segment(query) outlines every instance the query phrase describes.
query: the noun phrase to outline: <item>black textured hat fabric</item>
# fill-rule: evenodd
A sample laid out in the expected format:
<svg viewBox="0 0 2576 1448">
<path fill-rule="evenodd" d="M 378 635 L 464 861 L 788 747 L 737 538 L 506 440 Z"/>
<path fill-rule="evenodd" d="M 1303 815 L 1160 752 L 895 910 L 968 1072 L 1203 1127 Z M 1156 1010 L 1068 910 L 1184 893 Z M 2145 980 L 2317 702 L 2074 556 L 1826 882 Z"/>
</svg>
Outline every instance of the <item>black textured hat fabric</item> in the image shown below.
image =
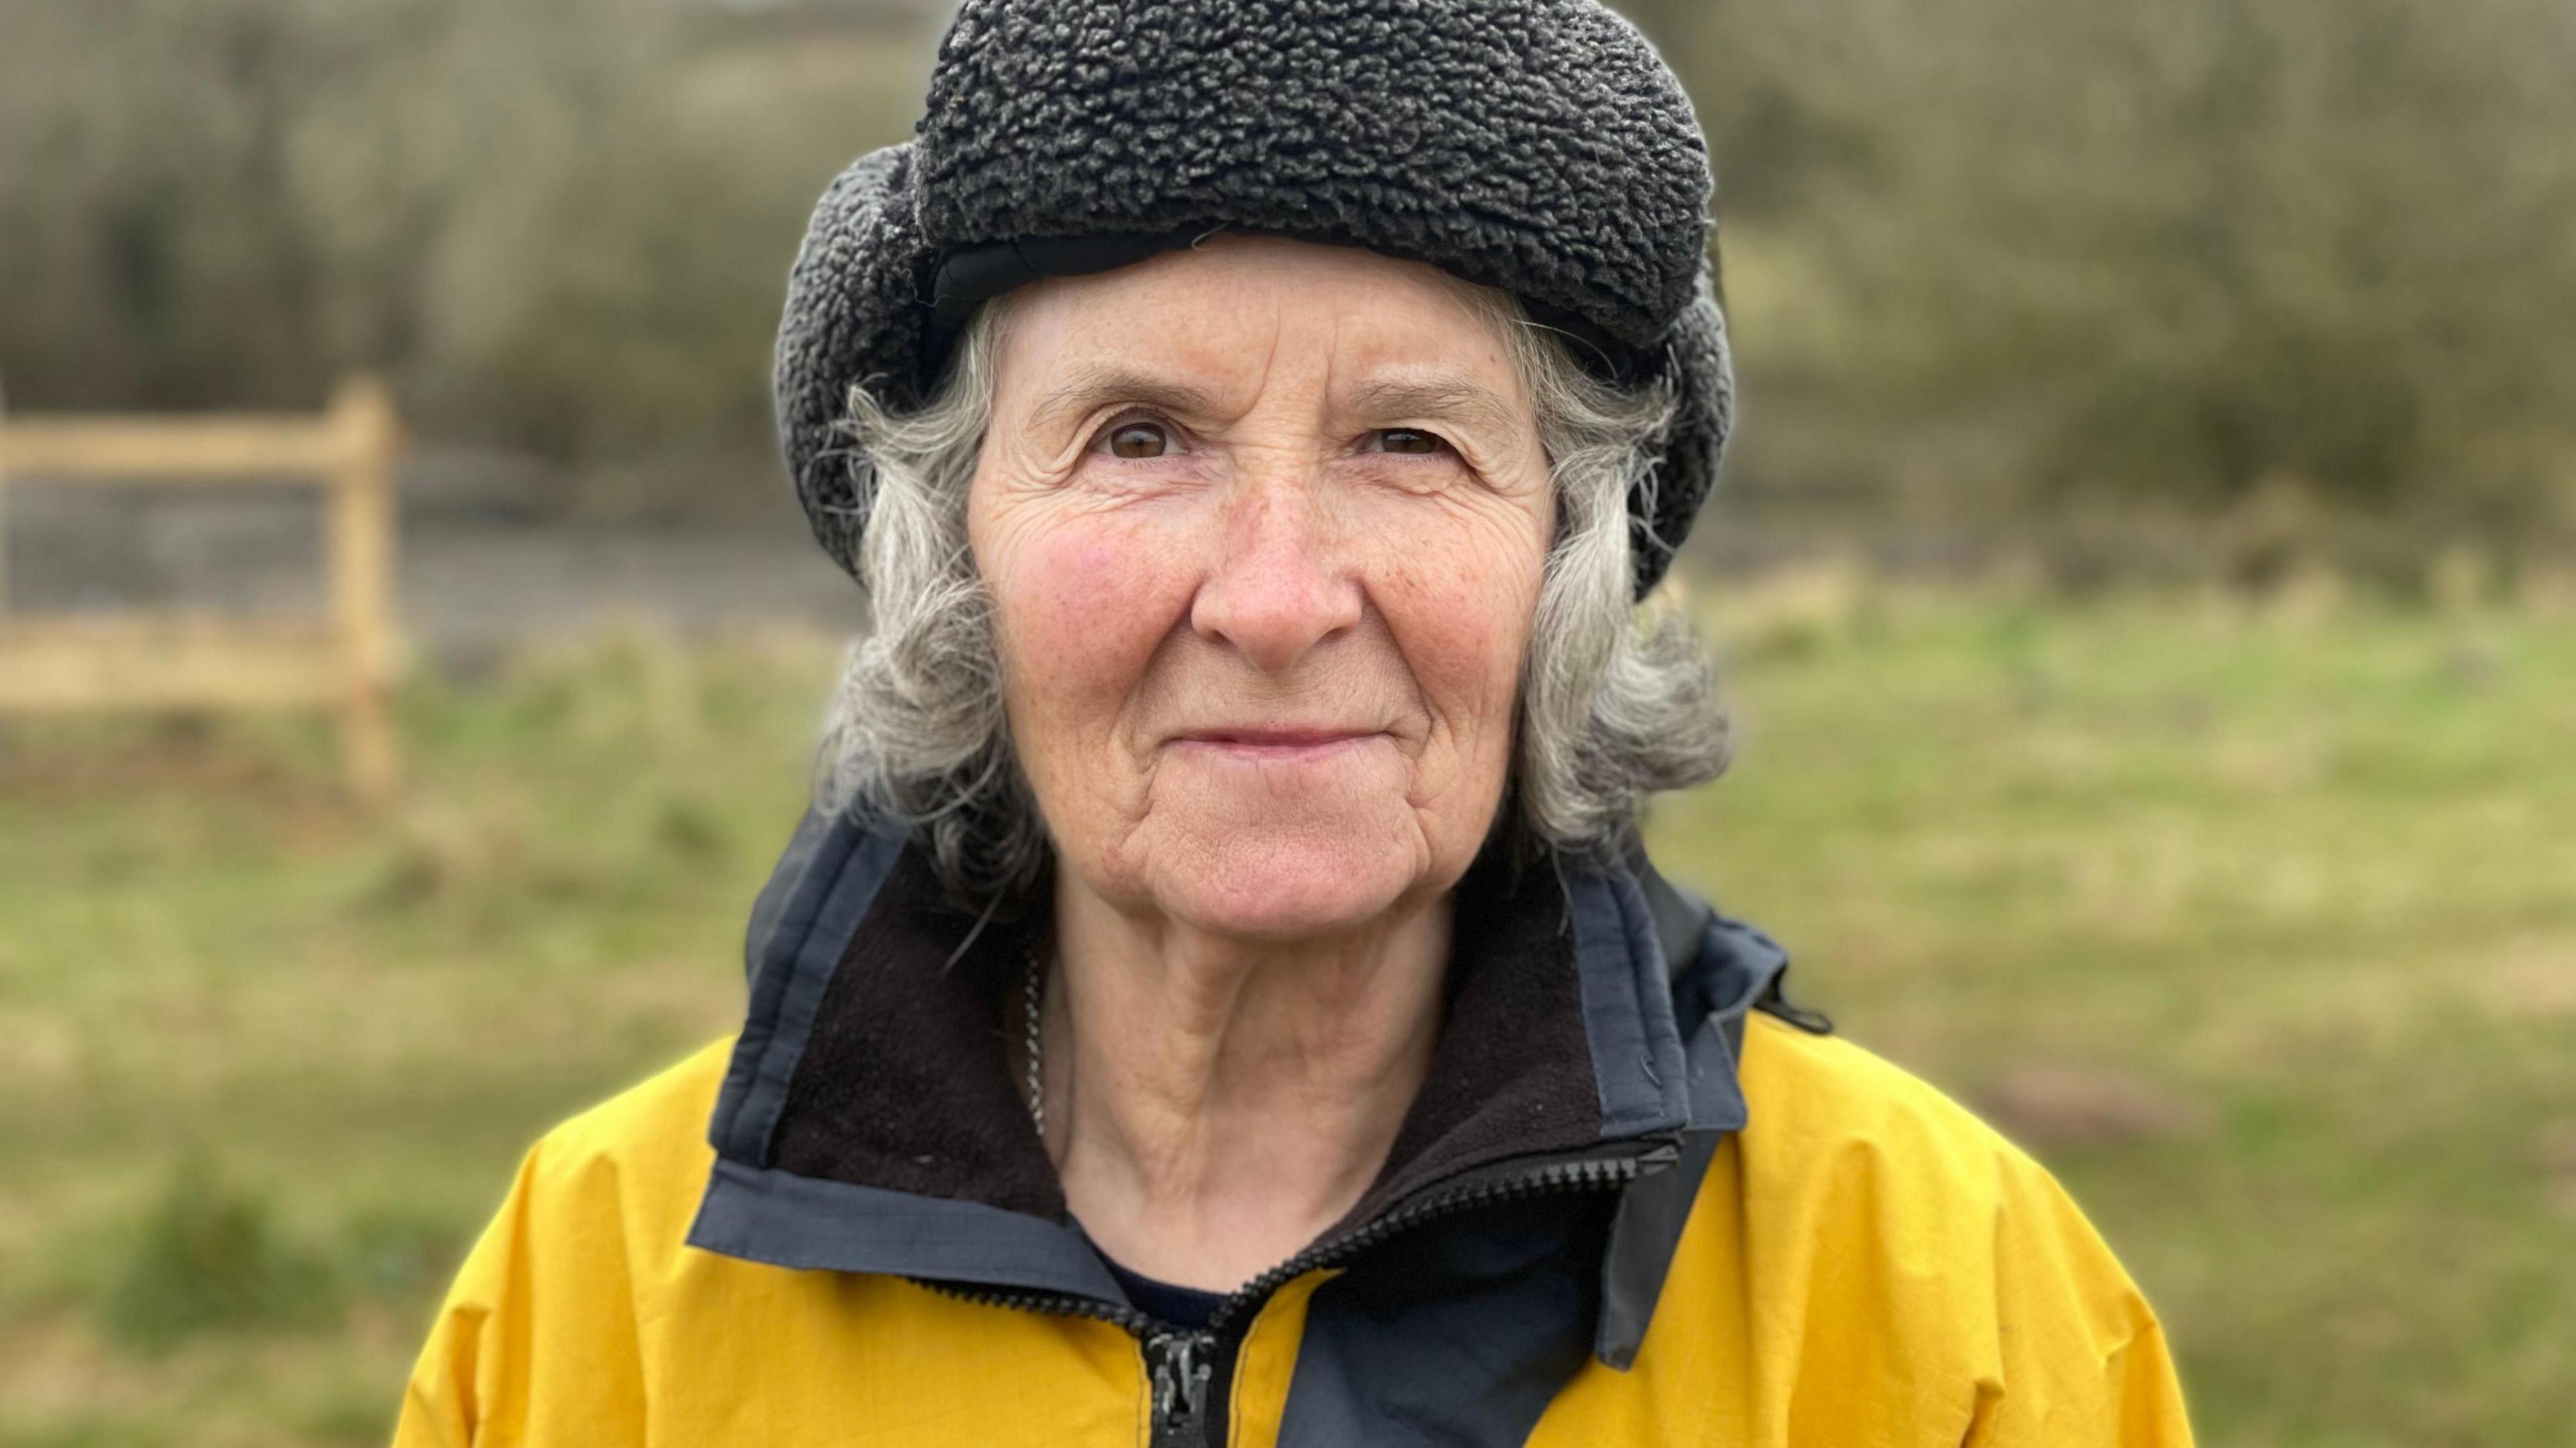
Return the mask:
<svg viewBox="0 0 2576 1448">
<path fill-rule="evenodd" d="M 1671 377 L 1680 406 L 1656 467 L 1631 500 L 1639 597 L 1659 579 L 1715 480 L 1734 401 L 1726 335 L 1707 261 L 1709 170 L 1705 141 L 1677 80 L 1641 34 L 1591 0 L 967 0 L 943 41 L 915 138 L 861 157 L 824 192 L 791 273 L 774 372 L 782 443 L 791 475 L 820 542 L 853 573 L 875 477 L 838 428 L 854 383 L 898 410 L 929 400 L 954 331 L 936 304 L 968 257 L 982 276 L 1084 269 L 1041 239 L 1123 238 L 1072 252 L 1114 257 L 1220 229 L 1366 247 L 1504 290 L 1577 336 L 1588 365 L 1630 384 Z"/>
</svg>

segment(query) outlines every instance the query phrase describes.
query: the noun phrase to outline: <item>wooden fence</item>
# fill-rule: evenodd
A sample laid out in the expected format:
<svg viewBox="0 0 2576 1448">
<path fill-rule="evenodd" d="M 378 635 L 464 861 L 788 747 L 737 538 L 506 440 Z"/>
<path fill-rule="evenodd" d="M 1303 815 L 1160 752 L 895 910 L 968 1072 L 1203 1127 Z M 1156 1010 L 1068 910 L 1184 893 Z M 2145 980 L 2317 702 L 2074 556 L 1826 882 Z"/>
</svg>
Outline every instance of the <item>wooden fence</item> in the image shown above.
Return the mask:
<svg viewBox="0 0 2576 1448">
<path fill-rule="evenodd" d="M 193 614 L 12 615 L 5 578 L 0 575 L 0 714 L 115 709 L 322 707 L 337 712 L 349 784 L 361 797 L 380 798 L 393 789 L 399 756 L 387 698 L 397 657 L 393 611 L 394 475 L 400 447 L 400 427 L 387 395 L 371 378 L 346 382 L 322 415 L 0 417 L 0 529 L 6 526 L 9 475 L 63 484 L 207 486 L 251 480 L 294 479 L 317 484 L 325 497 L 326 617 L 311 621 L 268 622 Z"/>
</svg>

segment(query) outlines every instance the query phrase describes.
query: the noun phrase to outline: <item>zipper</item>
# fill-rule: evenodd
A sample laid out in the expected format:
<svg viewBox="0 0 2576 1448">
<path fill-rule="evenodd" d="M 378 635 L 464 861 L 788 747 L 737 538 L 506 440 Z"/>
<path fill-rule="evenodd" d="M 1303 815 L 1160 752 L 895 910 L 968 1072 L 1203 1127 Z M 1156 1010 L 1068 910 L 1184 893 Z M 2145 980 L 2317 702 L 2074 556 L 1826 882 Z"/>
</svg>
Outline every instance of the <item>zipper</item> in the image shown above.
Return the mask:
<svg viewBox="0 0 2576 1448">
<path fill-rule="evenodd" d="M 1660 1144 L 1650 1151 L 1610 1158 L 1588 1158 L 1553 1162 L 1468 1186 L 1428 1194 L 1330 1241 L 1316 1244 L 1248 1282 L 1225 1300 L 1202 1331 L 1183 1330 L 1130 1307 L 1073 1294 L 979 1289 L 941 1280 L 909 1279 L 945 1295 L 979 1304 L 1105 1321 L 1121 1327 L 1139 1340 L 1151 1386 L 1151 1448 L 1211 1448 L 1208 1412 L 1215 1361 L 1224 1335 L 1257 1311 L 1278 1288 L 1305 1273 L 1341 1264 L 1407 1231 L 1446 1216 L 1507 1201 L 1566 1192 L 1625 1187 L 1652 1166 L 1667 1165 L 1678 1156 L 1676 1148 Z"/>
<path fill-rule="evenodd" d="M 1143 1349 L 1151 1386 L 1150 1448 L 1209 1448 L 1207 1401 L 1218 1343 L 1214 1332 L 1165 1331 L 1144 1339 Z"/>
</svg>

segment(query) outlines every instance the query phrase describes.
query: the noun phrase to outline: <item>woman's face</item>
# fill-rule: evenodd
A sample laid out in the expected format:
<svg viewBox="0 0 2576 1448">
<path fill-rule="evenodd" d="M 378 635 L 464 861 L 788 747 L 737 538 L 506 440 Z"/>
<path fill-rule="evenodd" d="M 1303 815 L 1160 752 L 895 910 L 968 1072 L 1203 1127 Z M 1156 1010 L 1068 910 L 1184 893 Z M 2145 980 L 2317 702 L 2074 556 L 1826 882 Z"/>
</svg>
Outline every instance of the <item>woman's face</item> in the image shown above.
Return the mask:
<svg viewBox="0 0 2576 1448">
<path fill-rule="evenodd" d="M 1105 274 L 1045 280 L 1014 294 L 999 353 L 996 408 L 969 497 L 970 547 L 994 600 L 1010 728 L 1065 870 L 1117 909 L 1161 914 L 1224 934 L 1277 938 L 1333 933 L 1455 884 L 1489 832 L 1511 760 L 1518 680 L 1554 519 L 1547 461 L 1505 334 L 1460 284 L 1432 268 L 1352 248 L 1224 236 Z"/>
</svg>

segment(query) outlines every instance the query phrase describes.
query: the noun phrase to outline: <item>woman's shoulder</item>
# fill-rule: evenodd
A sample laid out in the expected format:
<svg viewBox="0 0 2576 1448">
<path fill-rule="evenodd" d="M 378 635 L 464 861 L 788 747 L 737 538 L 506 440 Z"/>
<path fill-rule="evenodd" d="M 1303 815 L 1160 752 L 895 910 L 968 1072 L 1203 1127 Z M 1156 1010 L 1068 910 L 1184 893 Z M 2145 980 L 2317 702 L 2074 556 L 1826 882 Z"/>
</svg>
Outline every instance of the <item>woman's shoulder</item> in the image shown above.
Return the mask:
<svg viewBox="0 0 2576 1448">
<path fill-rule="evenodd" d="M 573 1213 L 593 1221 L 612 1209 L 628 1229 L 675 1240 L 694 1211 L 714 1155 L 704 1138 L 731 1054 L 731 1036 L 713 1042 L 550 1128 L 529 1148 L 515 1189 L 524 1209 L 542 1218 Z"/>
<path fill-rule="evenodd" d="M 1737 1196 L 1747 1221 L 1768 1225 L 1756 1230 L 1797 1236 L 1832 1259 L 1877 1259 L 1923 1279 L 1925 1293 L 2016 1306 L 2012 1299 L 2034 1292 L 2072 1294 L 2105 1339 L 2119 1339 L 2151 1321 L 2135 1283 L 2053 1173 L 1963 1105 L 1913 1074 L 1841 1037 L 1817 1036 L 1759 1016 L 1748 1030 L 1742 1069 L 1750 1121 L 1739 1139 Z M 2030 1271 L 2041 1260 L 2056 1264 L 2052 1273 Z"/>
<path fill-rule="evenodd" d="M 1731 1383 L 1723 1395 L 1747 1442 L 1944 1443 L 1990 1448 L 2188 1448 L 2189 1431 L 2160 1325 L 2132 1281 L 2046 1170 L 1966 1109 L 1917 1077 L 1851 1042 L 1757 1014 L 1747 1024 L 1739 1063 L 1748 1123 L 1710 1160 L 1628 1382 L 1675 1405 L 1705 1404 L 1712 1379 Z"/>
<path fill-rule="evenodd" d="M 2131 1277 L 2051 1172 L 1970 1111 L 1925 1081 L 1859 1046 L 1759 1016 L 1747 1031 L 1741 1072 L 1750 1116 L 1708 1227 L 1740 1232 L 1750 1256 L 1744 1281 L 1770 1320 L 1844 1323 L 1853 1342 L 1878 1342 L 1917 1359 L 1946 1358 L 1981 1382 L 2011 1385 L 2024 1412 L 2034 1397 L 2051 1412 L 2100 1395 L 2136 1395 L 2180 1421 L 2159 1324 Z"/>
<path fill-rule="evenodd" d="M 650 1075 L 558 1123 L 544 1134 L 540 1143 L 567 1157 L 628 1157 L 669 1152 L 702 1138 L 733 1051 L 734 1037 L 729 1035 L 709 1042 Z"/>
<path fill-rule="evenodd" d="M 536 1415 L 550 1410 L 519 1387 L 538 1380 L 580 1385 L 554 1406 L 573 1402 L 584 1416 L 583 1442 L 643 1442 L 644 1367 L 639 1331 L 645 1299 L 664 1287 L 682 1259 L 682 1243 L 712 1160 L 704 1130 L 731 1053 L 731 1040 L 719 1040 L 554 1127 L 527 1150 L 504 1199 L 457 1273 L 414 1370 L 395 1440 L 400 1445 L 551 1441 Z"/>
<path fill-rule="evenodd" d="M 1816 1034 L 1757 1011 L 1748 1023 L 1740 1071 L 1750 1119 L 1742 1140 L 1760 1169 L 1802 1175 L 1863 1170 L 1982 1200 L 2019 1177 L 2046 1176 L 2045 1169 L 1965 1106 L 1905 1069 L 1839 1035 Z"/>
</svg>

